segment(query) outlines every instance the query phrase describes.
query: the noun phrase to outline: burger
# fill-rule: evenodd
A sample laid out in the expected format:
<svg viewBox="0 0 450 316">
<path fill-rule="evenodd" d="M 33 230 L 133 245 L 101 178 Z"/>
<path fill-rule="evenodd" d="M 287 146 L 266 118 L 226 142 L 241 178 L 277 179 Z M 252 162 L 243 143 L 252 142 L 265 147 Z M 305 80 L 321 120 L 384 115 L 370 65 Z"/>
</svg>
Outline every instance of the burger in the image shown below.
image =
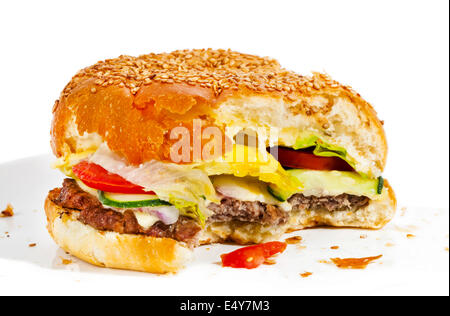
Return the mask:
<svg viewBox="0 0 450 316">
<path fill-rule="evenodd" d="M 61 186 L 49 192 L 45 204 L 49 232 L 57 244 L 70 254 L 97 266 L 159 273 L 174 272 L 185 266 L 192 256 L 194 247 L 210 243 L 233 242 L 240 244 L 252 244 L 278 239 L 284 232 L 318 226 L 353 227 L 376 229 L 383 227 L 394 216 L 396 205 L 394 192 L 382 175 L 386 161 L 387 145 L 383 126 L 372 106 L 348 86 L 342 85 L 321 73 L 303 76 L 282 68 L 276 60 L 227 50 L 197 49 L 143 55 L 138 57 L 124 56 L 99 62 L 78 72 L 67 85 L 54 105 L 51 132 L 51 146 L 57 158 L 53 165 L 67 175 Z"/>
</svg>

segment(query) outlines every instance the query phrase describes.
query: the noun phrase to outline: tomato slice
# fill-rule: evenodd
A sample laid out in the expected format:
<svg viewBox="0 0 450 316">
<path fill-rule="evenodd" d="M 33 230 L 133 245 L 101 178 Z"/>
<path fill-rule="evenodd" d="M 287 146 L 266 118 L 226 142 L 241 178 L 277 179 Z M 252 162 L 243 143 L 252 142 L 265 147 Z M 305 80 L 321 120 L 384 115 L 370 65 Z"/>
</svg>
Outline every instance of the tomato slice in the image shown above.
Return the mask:
<svg viewBox="0 0 450 316">
<path fill-rule="evenodd" d="M 278 147 L 278 160 L 282 166 L 292 168 L 301 169 L 324 170 L 354 171 L 353 169 L 348 163 L 341 159 L 337 157 L 323 157 L 317 156 L 309 152 L 282 147 Z"/>
<path fill-rule="evenodd" d="M 256 268 L 266 261 L 265 260 L 278 253 L 282 253 L 286 248 L 286 243 L 282 242 L 275 241 L 261 244 L 244 247 L 236 250 L 227 254 L 222 254 L 221 257 L 223 267 L 241 268 L 251 269 Z"/>
<path fill-rule="evenodd" d="M 72 167 L 74 174 L 85 184 L 89 187 L 106 192 L 132 194 L 153 194 L 153 192 L 144 191 L 143 187 L 134 184 L 126 180 L 120 176 L 109 172 L 99 165 L 85 161 L 83 161 Z"/>
</svg>

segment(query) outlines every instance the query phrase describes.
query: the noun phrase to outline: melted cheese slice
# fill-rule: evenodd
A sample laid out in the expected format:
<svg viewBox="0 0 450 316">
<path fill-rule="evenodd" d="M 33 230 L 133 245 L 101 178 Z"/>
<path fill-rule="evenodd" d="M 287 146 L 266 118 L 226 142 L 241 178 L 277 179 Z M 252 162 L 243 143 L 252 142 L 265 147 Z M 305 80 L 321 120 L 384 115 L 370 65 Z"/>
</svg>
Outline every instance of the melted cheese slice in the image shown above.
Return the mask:
<svg viewBox="0 0 450 316">
<path fill-rule="evenodd" d="M 285 211 L 290 211 L 292 207 L 288 202 L 281 202 L 276 199 L 268 192 L 266 183 L 260 181 L 256 178 L 250 177 L 237 177 L 229 175 L 220 175 L 218 176 L 211 177 L 212 182 L 217 192 L 224 196 L 231 197 L 241 201 L 260 202 L 268 204 L 276 205 Z"/>
</svg>

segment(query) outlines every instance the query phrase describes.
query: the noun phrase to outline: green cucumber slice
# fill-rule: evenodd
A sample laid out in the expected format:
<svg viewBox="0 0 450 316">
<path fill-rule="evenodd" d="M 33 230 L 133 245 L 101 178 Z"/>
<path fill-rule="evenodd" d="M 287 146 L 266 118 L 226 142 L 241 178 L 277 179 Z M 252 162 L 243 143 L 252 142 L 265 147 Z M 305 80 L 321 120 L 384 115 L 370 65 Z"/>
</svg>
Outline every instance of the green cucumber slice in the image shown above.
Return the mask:
<svg viewBox="0 0 450 316">
<path fill-rule="evenodd" d="M 287 199 L 288 198 L 284 198 L 280 192 L 277 192 L 269 186 L 267 186 L 267 191 L 277 200 L 281 202 L 285 202 Z"/>
<path fill-rule="evenodd" d="M 280 200 L 285 200 L 295 193 L 307 191 L 314 192 L 318 189 L 326 191 L 330 195 L 338 195 L 344 193 L 360 196 L 366 196 L 373 200 L 376 200 L 382 198 L 383 183 L 383 178 L 372 179 L 360 176 L 358 173 L 345 171 L 326 171 L 302 169 L 291 169 L 286 172 L 295 178 L 304 186 L 296 192 L 283 191 L 271 185 L 269 192 L 274 196 Z"/>
<path fill-rule="evenodd" d="M 156 206 L 171 205 L 169 202 L 161 200 L 155 195 L 150 195 L 138 194 L 140 195 L 132 194 L 121 194 L 111 193 L 100 191 L 98 193 L 98 197 L 101 203 L 107 206 L 121 208 L 130 208 L 149 207 Z"/>
<path fill-rule="evenodd" d="M 378 178 L 377 193 L 380 194 L 381 194 L 384 186 L 384 181 L 383 177 L 379 176 Z"/>
</svg>

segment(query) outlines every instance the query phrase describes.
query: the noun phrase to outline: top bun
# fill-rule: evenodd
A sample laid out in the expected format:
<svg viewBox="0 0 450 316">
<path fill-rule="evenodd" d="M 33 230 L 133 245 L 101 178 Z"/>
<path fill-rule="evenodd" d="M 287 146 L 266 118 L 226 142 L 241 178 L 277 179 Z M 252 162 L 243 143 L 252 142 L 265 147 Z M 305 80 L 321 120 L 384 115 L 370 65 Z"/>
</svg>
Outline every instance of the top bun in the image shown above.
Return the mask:
<svg viewBox="0 0 450 316">
<path fill-rule="evenodd" d="M 315 73 L 311 76 L 303 76 L 282 68 L 276 60 L 227 50 L 198 49 L 177 51 L 169 53 L 143 55 L 138 57 L 124 56 L 99 62 L 78 72 L 67 85 L 56 102 L 53 110 L 54 116 L 51 133 L 53 151 L 59 157 L 97 147 L 105 141 L 111 150 L 125 158 L 130 164 L 137 164 L 154 159 L 163 161 L 170 160 L 170 147 L 175 140 L 170 140 L 170 130 L 178 125 L 192 129 L 192 119 L 201 119 L 203 126 L 216 126 L 227 132 L 227 136 L 232 137 L 241 131 L 256 128 L 278 133 L 277 144 L 281 146 L 293 146 L 300 132 L 311 132 L 335 145 L 345 148 L 354 161 L 356 170 L 374 176 L 380 175 L 385 166 L 387 151 L 386 140 L 382 124 L 371 105 L 349 87 L 342 85 L 323 74 Z M 266 146 L 275 145 L 268 140 Z"/>
</svg>

